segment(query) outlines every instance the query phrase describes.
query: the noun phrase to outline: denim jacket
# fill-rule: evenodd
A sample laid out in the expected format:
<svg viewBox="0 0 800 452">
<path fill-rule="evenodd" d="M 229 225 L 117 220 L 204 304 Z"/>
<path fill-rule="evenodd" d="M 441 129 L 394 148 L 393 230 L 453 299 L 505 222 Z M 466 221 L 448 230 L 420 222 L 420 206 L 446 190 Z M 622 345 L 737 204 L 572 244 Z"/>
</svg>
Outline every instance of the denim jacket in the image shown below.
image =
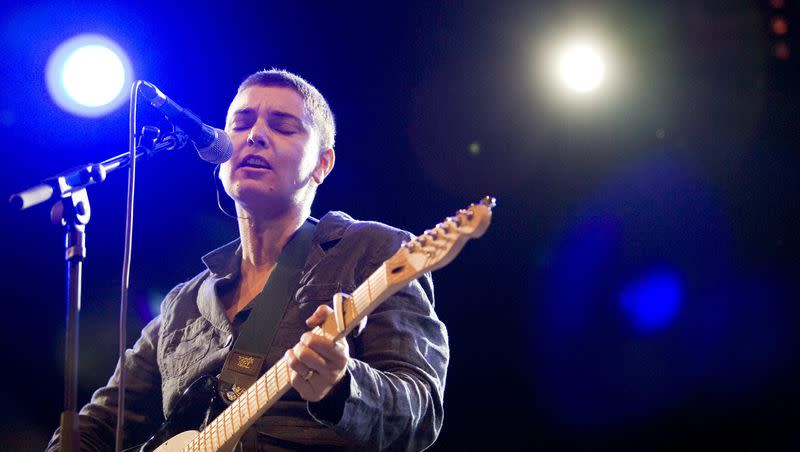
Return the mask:
<svg viewBox="0 0 800 452">
<path fill-rule="evenodd" d="M 317 446 L 322 449 L 421 450 L 435 442 L 443 421 L 443 396 L 449 353 L 447 331 L 433 309 L 433 286 L 429 273 L 403 287 L 371 313 L 364 327 L 347 336 L 351 356 L 344 378 L 325 399 L 315 403 L 306 402 L 292 389 L 251 428 L 242 440 L 245 450 L 312 450 Z M 160 315 L 145 326 L 134 347 L 126 352 L 126 447 L 143 442 L 171 412 L 183 391 L 202 374 L 218 374 L 238 332 L 239 324 L 228 320 L 218 294 L 239 277 L 241 247 L 238 239 L 203 257 L 207 270 L 172 289 L 162 302 Z M 341 212 L 329 212 L 318 223 L 300 281 L 280 323 L 265 363 L 265 369 L 275 363 L 307 330 L 305 320 L 319 305 L 329 303 L 335 292 L 351 292 L 399 248 L 411 235 L 380 223 L 356 221 Z M 96 391 L 91 400 L 80 412 L 81 450 L 111 450 L 113 446 L 119 366 L 106 386 Z M 58 449 L 57 430 L 47 450 Z"/>
</svg>

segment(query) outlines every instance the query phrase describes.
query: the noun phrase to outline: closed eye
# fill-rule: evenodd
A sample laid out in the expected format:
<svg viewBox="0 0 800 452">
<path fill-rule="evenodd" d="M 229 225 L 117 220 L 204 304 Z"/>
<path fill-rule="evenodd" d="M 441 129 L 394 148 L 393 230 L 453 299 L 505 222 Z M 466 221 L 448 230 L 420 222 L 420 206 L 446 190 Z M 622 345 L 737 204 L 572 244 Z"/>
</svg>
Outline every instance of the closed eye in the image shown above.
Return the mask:
<svg viewBox="0 0 800 452">
<path fill-rule="evenodd" d="M 231 116 L 231 129 L 237 131 L 244 130 L 251 127 L 254 123 L 256 118 L 255 113 L 252 109 L 243 109 L 233 113 Z"/>
<path fill-rule="evenodd" d="M 305 129 L 302 122 L 296 117 L 290 114 L 279 112 L 274 112 L 269 117 L 268 121 L 270 128 L 284 135 L 291 135 L 303 132 Z"/>
<path fill-rule="evenodd" d="M 245 130 L 251 127 L 251 125 L 250 124 L 238 123 L 234 123 L 231 127 L 232 130 L 237 131 Z"/>
</svg>

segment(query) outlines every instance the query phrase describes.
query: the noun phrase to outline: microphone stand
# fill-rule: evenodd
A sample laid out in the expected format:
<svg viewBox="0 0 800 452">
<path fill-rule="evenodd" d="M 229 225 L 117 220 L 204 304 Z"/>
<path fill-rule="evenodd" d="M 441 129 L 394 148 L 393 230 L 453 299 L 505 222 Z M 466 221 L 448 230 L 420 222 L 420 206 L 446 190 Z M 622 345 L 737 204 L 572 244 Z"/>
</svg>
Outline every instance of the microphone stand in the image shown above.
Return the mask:
<svg viewBox="0 0 800 452">
<path fill-rule="evenodd" d="M 51 220 L 65 227 L 66 242 L 67 282 L 66 300 L 67 306 L 65 354 L 64 410 L 61 414 L 60 451 L 78 451 L 80 441 L 77 408 L 77 375 L 79 316 L 81 299 L 82 275 L 82 264 L 86 256 L 86 239 L 85 228 L 89 221 L 91 212 L 86 186 L 105 181 L 107 174 L 130 165 L 130 153 L 126 152 L 97 164 L 82 165 L 47 179 L 40 184 L 10 196 L 10 203 L 20 210 L 54 199 L 60 199 L 51 208 Z M 188 143 L 188 137 L 178 129 L 160 138 L 159 128 L 145 125 L 138 137 L 135 159 L 148 158 L 162 151 L 182 148 Z"/>
</svg>

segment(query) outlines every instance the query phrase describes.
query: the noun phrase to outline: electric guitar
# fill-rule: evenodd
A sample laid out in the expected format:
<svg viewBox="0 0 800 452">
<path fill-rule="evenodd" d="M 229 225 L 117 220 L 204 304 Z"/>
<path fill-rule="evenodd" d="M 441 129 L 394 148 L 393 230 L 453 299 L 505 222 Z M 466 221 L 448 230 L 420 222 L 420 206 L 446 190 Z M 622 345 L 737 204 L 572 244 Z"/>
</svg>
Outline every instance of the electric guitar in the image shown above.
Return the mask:
<svg viewBox="0 0 800 452">
<path fill-rule="evenodd" d="M 217 382 L 214 376 L 201 377 L 188 388 L 169 417 L 154 436 L 136 450 L 144 452 L 207 451 L 233 451 L 244 432 L 291 388 L 291 372 L 285 359 L 281 359 L 226 407 L 217 395 Z M 491 219 L 491 210 L 495 204 L 494 198 L 486 197 L 478 203 L 461 210 L 432 229 L 402 245 L 399 250 L 367 278 L 351 295 L 335 294 L 333 301 L 334 311 L 323 324 L 313 329 L 313 333 L 337 340 L 345 336 L 381 303 L 408 283 L 424 273 L 443 267 L 453 260 L 470 238 L 481 237 L 488 227 Z M 209 422 L 210 412 L 220 412 L 219 416 Z M 193 430 L 205 424 L 201 431 Z"/>
</svg>

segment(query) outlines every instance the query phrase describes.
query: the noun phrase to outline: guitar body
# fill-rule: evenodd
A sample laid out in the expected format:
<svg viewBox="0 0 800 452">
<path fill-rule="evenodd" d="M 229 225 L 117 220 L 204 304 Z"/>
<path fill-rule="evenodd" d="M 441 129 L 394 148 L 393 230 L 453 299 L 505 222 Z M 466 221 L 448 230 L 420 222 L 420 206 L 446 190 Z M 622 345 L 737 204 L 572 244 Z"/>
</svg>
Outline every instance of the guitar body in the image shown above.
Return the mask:
<svg viewBox="0 0 800 452">
<path fill-rule="evenodd" d="M 188 430 L 171 437 L 155 449 L 154 452 L 181 452 L 200 432 L 196 430 Z"/>
<path fill-rule="evenodd" d="M 212 376 L 203 376 L 193 382 L 180 398 L 167 420 L 160 426 L 158 430 L 147 442 L 128 451 L 151 452 L 166 452 L 181 451 L 198 434 L 198 430 L 204 428 L 216 415 L 224 410 L 225 405 L 218 395 L 218 380 Z"/>
</svg>

